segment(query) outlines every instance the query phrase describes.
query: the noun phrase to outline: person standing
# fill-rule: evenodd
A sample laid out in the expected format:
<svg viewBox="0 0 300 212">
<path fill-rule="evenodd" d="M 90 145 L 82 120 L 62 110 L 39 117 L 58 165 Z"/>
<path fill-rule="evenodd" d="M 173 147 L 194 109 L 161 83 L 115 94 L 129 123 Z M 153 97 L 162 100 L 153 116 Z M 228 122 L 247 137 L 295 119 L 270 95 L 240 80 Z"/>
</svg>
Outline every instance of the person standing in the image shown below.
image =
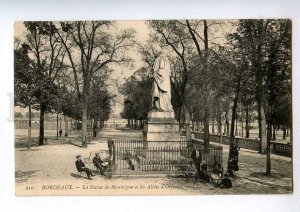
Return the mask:
<svg viewBox="0 0 300 212">
<path fill-rule="evenodd" d="M 199 175 L 200 171 L 200 165 L 202 157 L 201 150 L 199 146 L 197 146 L 192 152 L 191 157 L 193 160 L 198 173 Z"/>
</svg>

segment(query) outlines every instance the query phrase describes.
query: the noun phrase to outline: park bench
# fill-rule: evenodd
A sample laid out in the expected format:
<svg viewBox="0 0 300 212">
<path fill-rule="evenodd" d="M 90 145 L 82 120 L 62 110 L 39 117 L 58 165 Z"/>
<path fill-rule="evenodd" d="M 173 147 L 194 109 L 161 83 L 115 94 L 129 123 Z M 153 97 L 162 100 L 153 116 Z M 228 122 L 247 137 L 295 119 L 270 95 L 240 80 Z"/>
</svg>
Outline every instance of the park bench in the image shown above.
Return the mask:
<svg viewBox="0 0 300 212">
<path fill-rule="evenodd" d="M 87 175 L 85 171 L 81 171 L 77 170 L 77 175 L 79 175 L 81 177 L 87 177 Z"/>
</svg>

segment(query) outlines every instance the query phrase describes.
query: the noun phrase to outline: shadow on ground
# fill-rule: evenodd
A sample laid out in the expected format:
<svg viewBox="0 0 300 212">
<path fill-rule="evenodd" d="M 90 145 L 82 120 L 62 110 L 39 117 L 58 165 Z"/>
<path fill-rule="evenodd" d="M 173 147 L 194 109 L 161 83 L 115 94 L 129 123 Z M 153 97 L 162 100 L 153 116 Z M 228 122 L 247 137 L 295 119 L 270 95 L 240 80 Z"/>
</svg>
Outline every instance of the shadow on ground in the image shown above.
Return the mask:
<svg viewBox="0 0 300 212">
<path fill-rule="evenodd" d="M 80 174 L 70 173 L 70 176 L 76 179 L 80 179 L 83 178 L 87 179 L 86 175 L 84 173 L 84 176 L 78 175 Z"/>
<path fill-rule="evenodd" d="M 20 183 L 21 182 L 27 182 L 28 178 L 33 177 L 34 177 L 34 174 L 38 171 L 40 170 L 25 171 L 23 172 L 19 170 L 15 172 L 15 178 L 16 182 Z"/>
<path fill-rule="evenodd" d="M 283 174 L 275 173 L 274 174 L 274 170 L 270 176 L 268 176 L 263 172 L 254 172 L 249 174 L 250 177 L 256 178 L 260 178 L 273 179 L 280 179 L 285 176 Z"/>
<path fill-rule="evenodd" d="M 68 144 L 78 143 L 80 139 L 80 137 L 59 137 L 58 140 L 56 136 L 47 136 L 46 138 L 47 140 L 45 144 L 46 145 L 57 145 Z M 20 138 L 15 138 L 15 148 L 27 148 L 27 137 L 18 137 Z M 38 147 L 38 138 L 32 138 L 30 145 L 32 147 Z M 73 144 L 75 145 L 77 144 Z"/>
</svg>

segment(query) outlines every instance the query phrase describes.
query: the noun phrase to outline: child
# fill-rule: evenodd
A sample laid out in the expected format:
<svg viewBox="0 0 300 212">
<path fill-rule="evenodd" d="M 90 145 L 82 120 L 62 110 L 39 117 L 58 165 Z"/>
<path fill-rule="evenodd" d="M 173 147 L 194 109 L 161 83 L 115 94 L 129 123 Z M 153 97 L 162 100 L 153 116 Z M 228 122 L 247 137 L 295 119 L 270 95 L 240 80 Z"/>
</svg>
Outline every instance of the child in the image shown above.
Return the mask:
<svg viewBox="0 0 300 212">
<path fill-rule="evenodd" d="M 195 176 L 196 174 L 196 169 L 192 161 L 190 161 L 186 171 L 185 174 L 185 176 L 187 180 L 187 182 L 189 181 L 189 177 L 191 176 Z"/>
<path fill-rule="evenodd" d="M 200 174 L 199 172 L 199 177 L 200 181 L 202 181 L 204 183 L 209 183 L 210 181 L 210 177 L 207 172 L 207 166 L 206 161 L 203 161 L 201 167 Z"/>
</svg>

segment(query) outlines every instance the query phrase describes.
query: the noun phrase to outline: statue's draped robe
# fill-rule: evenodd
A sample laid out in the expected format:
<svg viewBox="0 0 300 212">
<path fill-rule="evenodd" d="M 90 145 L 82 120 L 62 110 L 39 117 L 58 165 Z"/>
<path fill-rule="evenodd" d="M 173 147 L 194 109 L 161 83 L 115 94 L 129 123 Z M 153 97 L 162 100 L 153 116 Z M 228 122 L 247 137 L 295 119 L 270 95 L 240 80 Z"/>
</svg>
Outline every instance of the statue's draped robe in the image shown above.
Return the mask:
<svg viewBox="0 0 300 212">
<path fill-rule="evenodd" d="M 154 72 L 153 74 L 154 80 L 152 92 L 152 103 L 157 96 L 158 100 L 156 103 L 156 106 L 158 110 L 168 112 L 172 112 L 173 110 L 171 102 L 171 90 L 170 77 L 171 73 L 170 64 L 168 58 L 164 56 L 160 56 L 155 60 L 153 68 Z"/>
</svg>

